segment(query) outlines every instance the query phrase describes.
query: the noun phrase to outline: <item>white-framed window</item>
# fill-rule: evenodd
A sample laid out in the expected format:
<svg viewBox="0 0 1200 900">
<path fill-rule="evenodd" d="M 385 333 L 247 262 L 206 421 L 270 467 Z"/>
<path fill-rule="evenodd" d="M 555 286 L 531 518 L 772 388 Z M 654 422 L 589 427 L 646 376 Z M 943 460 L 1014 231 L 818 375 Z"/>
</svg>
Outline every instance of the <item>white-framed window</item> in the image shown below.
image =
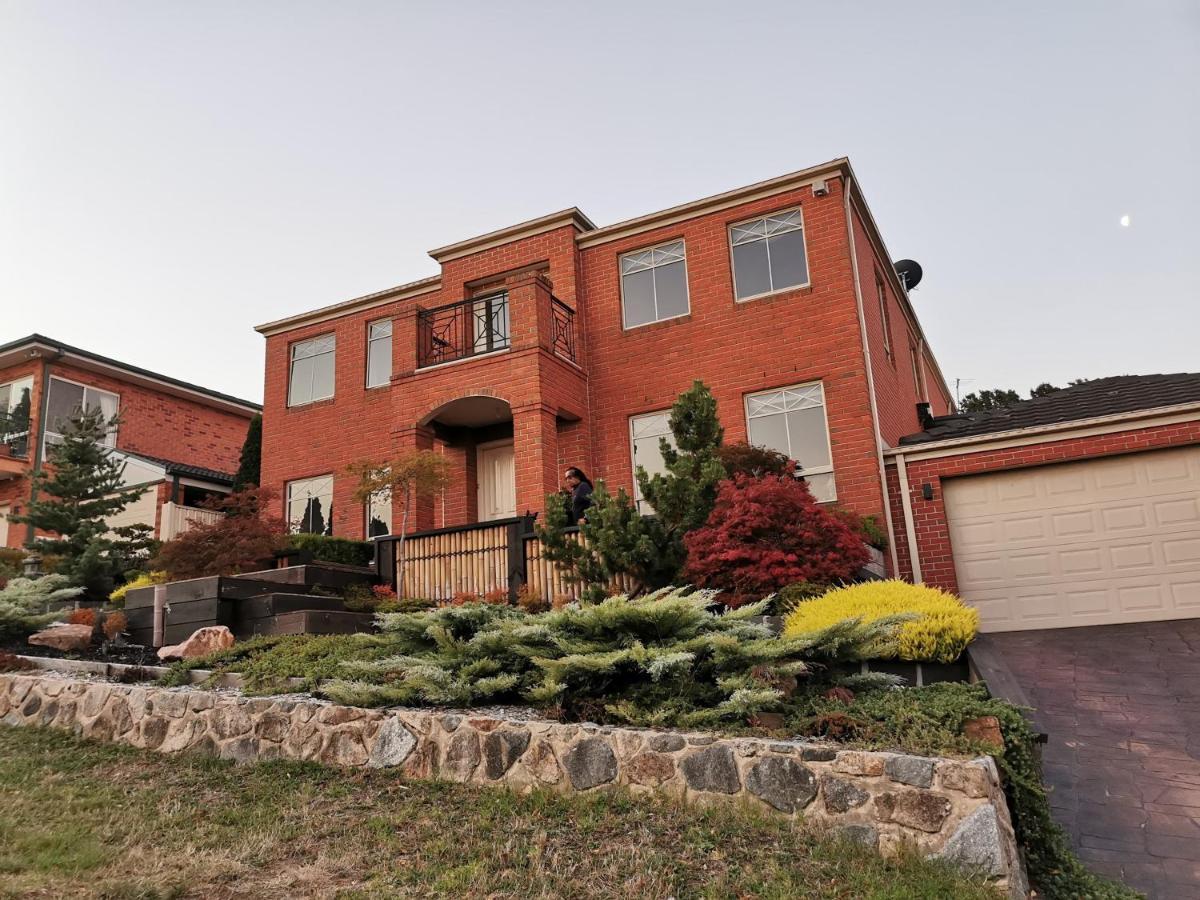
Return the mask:
<svg viewBox="0 0 1200 900">
<path fill-rule="evenodd" d="M 876 272 L 876 286 L 883 333 L 883 345 L 886 356 L 890 360 L 895 360 L 892 347 L 889 308 L 884 280 L 880 273 Z"/>
<path fill-rule="evenodd" d="M 388 385 L 392 372 L 392 319 L 386 319 L 368 323 L 366 362 L 366 388 Z"/>
<path fill-rule="evenodd" d="M 791 288 L 806 286 L 809 281 L 802 212 L 799 208 L 731 225 L 729 230 L 736 298 L 741 301 Z"/>
<path fill-rule="evenodd" d="M 392 496 L 390 490 L 385 489 L 373 493 L 365 504 L 365 534 L 368 539 L 373 537 L 391 534 L 392 522 Z"/>
<path fill-rule="evenodd" d="M 12 455 L 22 457 L 27 454 L 32 407 L 32 393 L 33 377 L 30 376 L 0 385 L 0 443 L 7 445 Z"/>
<path fill-rule="evenodd" d="M 336 342 L 334 334 L 328 334 L 297 342 L 291 346 L 290 361 L 288 406 L 295 406 L 334 397 L 335 353 Z"/>
<path fill-rule="evenodd" d="M 649 476 L 666 472 L 661 450 L 660 440 L 665 437 L 670 445 L 674 447 L 674 439 L 669 424 L 669 411 L 662 411 L 633 416 L 629 420 L 630 427 L 631 455 L 634 480 L 633 495 L 639 511 L 643 513 L 653 513 L 652 507 L 642 497 L 636 474 L 638 467 L 644 469 Z"/>
<path fill-rule="evenodd" d="M 55 376 L 50 376 L 46 406 L 46 422 L 43 430 L 43 455 L 48 456 L 48 445 L 60 443 L 70 420 L 84 411 L 98 410 L 106 421 L 113 419 L 119 411 L 119 395 Z M 114 428 L 107 431 L 102 444 L 108 447 L 115 447 L 117 435 Z"/>
<path fill-rule="evenodd" d="M 678 240 L 622 255 L 619 259 L 624 327 L 629 328 L 686 315 L 690 310 L 687 280 L 685 241 Z"/>
<path fill-rule="evenodd" d="M 834 478 L 823 387 L 820 381 L 749 395 L 745 398 L 749 443 L 779 451 L 798 463 L 800 472 L 806 479 L 815 498 L 822 503 L 836 500 L 836 487 Z"/>
<path fill-rule="evenodd" d="M 290 530 L 294 533 L 311 533 L 332 535 L 332 507 L 333 475 L 325 475 L 288 482 L 286 492 L 286 514 Z"/>
<path fill-rule="evenodd" d="M 919 355 L 915 346 L 910 345 L 910 355 L 914 384 L 914 388 L 919 400 L 926 400 L 926 394 Z"/>
</svg>

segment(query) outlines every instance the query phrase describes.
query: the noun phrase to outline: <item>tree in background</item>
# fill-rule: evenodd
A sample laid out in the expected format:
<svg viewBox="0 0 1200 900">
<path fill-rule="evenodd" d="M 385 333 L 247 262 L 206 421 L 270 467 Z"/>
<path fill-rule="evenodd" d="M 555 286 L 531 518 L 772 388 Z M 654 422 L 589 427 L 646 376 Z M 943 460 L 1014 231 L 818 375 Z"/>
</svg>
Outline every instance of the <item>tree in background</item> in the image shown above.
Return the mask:
<svg viewBox="0 0 1200 900">
<path fill-rule="evenodd" d="M 288 527 L 282 517 L 269 513 L 272 492 L 255 487 L 242 490 L 209 502 L 206 507 L 225 513 L 218 521 L 196 525 L 172 540 L 162 544 L 153 563 L 153 569 L 165 571 L 171 581 L 219 575 L 231 575 L 261 568 L 286 544 Z"/>
<path fill-rule="evenodd" d="M 146 559 L 154 546 L 151 526 L 141 524 L 109 529 L 108 519 L 121 513 L 146 490 L 124 485 L 123 478 L 125 463 L 114 456 L 114 449 L 104 445 L 105 436 L 118 426 L 117 418 L 106 419 L 98 408 L 78 412 L 64 425 L 61 442 L 50 446 L 49 466 L 34 473 L 34 495 L 24 514 L 11 516 L 11 522 L 28 525 L 55 536 L 38 537 L 27 545 L 39 553 L 59 556 L 58 572 L 96 599 L 106 598 L 126 570 Z"/>
<path fill-rule="evenodd" d="M 996 389 L 973 392 L 963 397 L 959 404 L 960 412 L 979 412 L 1011 407 L 1024 401 L 1016 391 L 1009 389 Z M 1049 383 L 1044 382 L 1029 391 L 1030 400 L 1051 395 L 1063 389 Z M 1082 378 L 1069 381 L 1067 386 L 1072 387 L 1085 383 L 1091 379 Z"/>
<path fill-rule="evenodd" d="M 416 450 L 381 463 L 362 461 L 350 465 L 347 470 L 358 479 L 354 497 L 357 502 L 366 503 L 381 495 L 388 497 L 393 504 L 399 504 L 401 520 L 397 553 L 397 585 L 403 585 L 406 535 L 410 512 L 417 501 L 435 495 L 448 485 L 450 478 L 449 464 L 445 457 L 431 450 Z"/>
<path fill-rule="evenodd" d="M 241 450 L 238 470 L 235 475 L 233 486 L 234 493 L 249 487 L 257 487 L 260 481 L 261 463 L 262 419 L 261 414 L 255 414 L 250 421 L 246 437 Z"/>
</svg>

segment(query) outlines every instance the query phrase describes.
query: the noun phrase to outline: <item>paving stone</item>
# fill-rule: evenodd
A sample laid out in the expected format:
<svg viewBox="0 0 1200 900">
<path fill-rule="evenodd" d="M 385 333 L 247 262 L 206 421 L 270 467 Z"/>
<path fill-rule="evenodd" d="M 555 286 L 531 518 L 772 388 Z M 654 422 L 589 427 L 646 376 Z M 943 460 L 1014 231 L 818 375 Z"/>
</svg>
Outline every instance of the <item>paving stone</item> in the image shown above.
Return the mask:
<svg viewBox="0 0 1200 900">
<path fill-rule="evenodd" d="M 610 782 L 616 777 L 618 770 L 617 760 L 607 741 L 600 737 L 584 738 L 571 746 L 563 756 L 562 764 L 575 790 L 586 790 Z"/>
<path fill-rule="evenodd" d="M 789 758 L 767 757 L 756 762 L 747 772 L 745 784 L 749 791 L 780 811 L 792 813 L 807 806 L 816 796 L 818 791 L 817 780 L 811 769 Z"/>
</svg>

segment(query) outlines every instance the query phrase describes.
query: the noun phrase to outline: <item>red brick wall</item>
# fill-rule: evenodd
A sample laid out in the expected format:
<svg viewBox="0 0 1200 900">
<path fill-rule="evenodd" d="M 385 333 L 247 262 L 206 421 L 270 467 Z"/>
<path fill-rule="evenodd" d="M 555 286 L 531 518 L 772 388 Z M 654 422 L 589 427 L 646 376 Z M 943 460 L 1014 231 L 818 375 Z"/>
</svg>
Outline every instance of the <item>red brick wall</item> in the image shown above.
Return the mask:
<svg viewBox="0 0 1200 900">
<path fill-rule="evenodd" d="M 958 586 L 954 566 L 947 514 L 944 506 L 942 484 L 944 479 L 1039 465 L 1200 443 L 1200 420 L 1185 423 L 1141 428 L 1101 435 L 1060 439 L 1032 445 L 974 452 L 967 448 L 959 455 L 907 462 L 907 473 L 923 581 L 956 593 Z M 895 466 L 888 469 L 893 508 L 903 577 L 912 578 Z M 933 499 L 924 501 L 922 493 L 923 484 L 932 485 Z"/>
<path fill-rule="evenodd" d="M 34 377 L 31 401 L 31 430 L 36 431 L 37 413 L 39 409 L 41 392 L 40 377 L 41 361 L 34 361 L 0 369 L 0 384 L 6 384 L 30 376 Z M 5 478 L 0 481 L 0 507 L 7 507 L 12 515 L 23 511 L 30 494 L 30 479 L 26 476 Z M 19 547 L 24 543 L 26 530 L 25 526 L 8 523 L 7 538 L 0 546 Z M 32 438 L 29 443 L 29 459 L 31 464 L 35 442 Z"/>
</svg>

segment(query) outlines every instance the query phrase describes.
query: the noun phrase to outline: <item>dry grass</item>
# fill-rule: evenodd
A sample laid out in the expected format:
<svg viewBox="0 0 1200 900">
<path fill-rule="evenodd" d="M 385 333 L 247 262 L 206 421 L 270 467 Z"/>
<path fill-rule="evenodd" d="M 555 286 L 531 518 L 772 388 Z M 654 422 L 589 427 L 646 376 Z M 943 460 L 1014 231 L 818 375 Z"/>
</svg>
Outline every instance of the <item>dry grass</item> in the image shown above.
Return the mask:
<svg viewBox="0 0 1200 900">
<path fill-rule="evenodd" d="M 266 763 L 245 767 L 193 756 L 168 757 L 82 741 L 54 732 L 0 727 L 0 896 L 126 898 L 299 898 L 303 897 L 624 898 L 710 897 L 823 898 L 995 898 L 993 891 L 936 865 L 910 858 L 888 863 L 858 848 L 825 839 L 750 812 L 694 809 L 620 793 L 571 798 L 540 792 L 522 797 L 506 790 L 437 782 L 405 782 L 390 773 L 338 771 L 305 764 Z"/>
</svg>

